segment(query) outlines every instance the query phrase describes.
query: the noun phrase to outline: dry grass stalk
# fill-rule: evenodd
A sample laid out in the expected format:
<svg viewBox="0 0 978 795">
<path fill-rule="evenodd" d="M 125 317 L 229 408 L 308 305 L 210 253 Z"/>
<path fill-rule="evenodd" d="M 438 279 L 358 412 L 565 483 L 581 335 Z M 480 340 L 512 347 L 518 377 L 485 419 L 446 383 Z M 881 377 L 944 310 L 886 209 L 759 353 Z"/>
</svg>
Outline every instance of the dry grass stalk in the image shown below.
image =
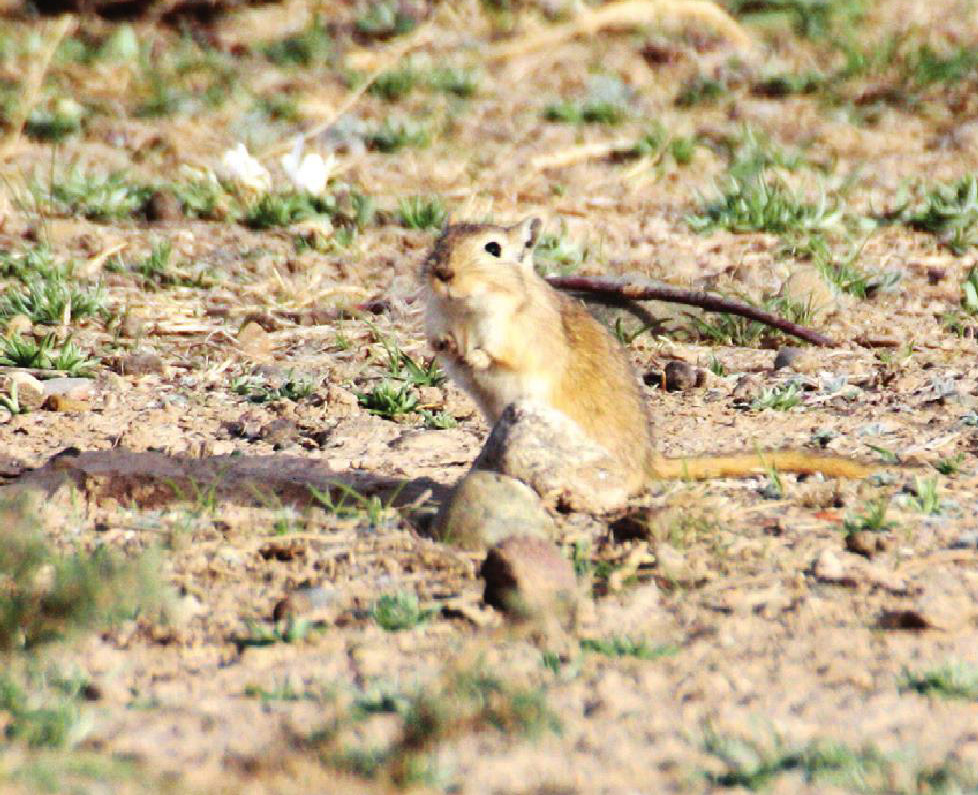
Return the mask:
<svg viewBox="0 0 978 795">
<path fill-rule="evenodd" d="M 38 100 L 51 62 L 61 42 L 75 27 L 77 20 L 73 15 L 65 15 L 53 23 L 51 32 L 44 44 L 43 48 L 36 58 L 24 81 L 22 98 L 10 121 L 10 128 L 0 144 L 0 159 L 6 159 L 15 151 L 19 143 L 24 125 Z"/>
<path fill-rule="evenodd" d="M 615 153 L 628 151 L 634 147 L 634 141 L 615 140 L 613 141 L 593 142 L 574 146 L 534 157 L 530 162 L 531 168 L 538 170 L 544 170 L 568 166 L 586 160 L 603 158 Z"/>
<path fill-rule="evenodd" d="M 576 36 L 591 36 L 604 29 L 631 29 L 668 22 L 695 23 L 709 26 L 737 47 L 746 51 L 753 47 L 752 39 L 737 22 L 713 2 L 706 0 L 620 0 L 604 6 L 584 11 L 568 23 L 530 32 L 516 39 L 492 47 L 489 56 L 490 61 L 509 59 L 546 48 L 554 47 Z"/>
<path fill-rule="evenodd" d="M 343 100 L 308 130 L 301 134 L 302 141 L 308 141 L 326 130 L 354 106 L 381 74 L 391 69 L 408 53 L 428 43 L 434 37 L 433 29 L 438 17 L 437 12 L 425 24 L 420 26 L 413 32 L 380 53 L 367 52 L 363 51 L 349 54 L 346 61 L 351 68 L 371 64 L 370 71 L 364 80 L 355 88 L 350 91 Z M 259 154 L 259 160 L 266 160 L 283 154 L 291 150 L 295 144 L 295 136 L 275 143 Z"/>
</svg>

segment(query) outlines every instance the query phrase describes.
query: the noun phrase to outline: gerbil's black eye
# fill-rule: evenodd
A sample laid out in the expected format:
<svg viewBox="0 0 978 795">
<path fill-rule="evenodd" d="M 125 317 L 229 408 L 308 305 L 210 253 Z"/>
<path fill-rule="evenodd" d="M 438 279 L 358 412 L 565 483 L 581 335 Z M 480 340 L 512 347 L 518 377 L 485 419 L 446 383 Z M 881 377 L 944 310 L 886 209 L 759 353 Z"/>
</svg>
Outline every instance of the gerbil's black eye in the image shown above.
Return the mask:
<svg viewBox="0 0 978 795">
<path fill-rule="evenodd" d="M 485 250 L 493 256 L 497 258 L 501 257 L 502 250 L 501 245 L 495 241 L 491 241 L 485 244 Z"/>
</svg>

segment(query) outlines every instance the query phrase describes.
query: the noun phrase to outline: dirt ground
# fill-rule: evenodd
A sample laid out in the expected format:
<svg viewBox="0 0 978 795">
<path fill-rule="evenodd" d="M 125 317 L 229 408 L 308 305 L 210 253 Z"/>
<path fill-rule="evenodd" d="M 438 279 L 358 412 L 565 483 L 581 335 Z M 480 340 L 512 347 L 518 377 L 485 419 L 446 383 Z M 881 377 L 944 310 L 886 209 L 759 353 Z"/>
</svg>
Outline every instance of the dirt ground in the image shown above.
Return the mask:
<svg viewBox="0 0 978 795">
<path fill-rule="evenodd" d="M 0 327 L 88 355 L 87 381 L 20 413 L 11 410 L 10 365 L 0 365 L 0 486 L 10 537 L 36 526 L 58 555 L 103 549 L 144 566 L 163 602 L 49 644 L 7 649 L 4 678 L 24 689 L 29 709 L 0 700 L 0 790 L 7 792 L 269 792 L 648 793 L 720 791 L 941 793 L 978 792 L 978 365 L 969 290 L 978 197 L 957 204 L 961 236 L 910 217 L 933 187 L 978 172 L 978 18 L 969 0 L 727 4 L 739 35 L 677 2 L 634 23 L 507 52 L 502 48 L 594 8 L 572 3 L 365 3 L 288 0 L 284 4 L 101 6 L 67 24 L 11 6 L 0 19 L 0 93 L 5 123 L 0 201 Z M 552 632 L 513 623 L 482 602 L 481 551 L 463 551 L 430 538 L 429 519 L 477 455 L 489 429 L 468 397 L 428 368 L 417 270 L 440 225 L 439 207 L 458 220 L 544 218 L 546 238 L 537 259 L 551 270 L 592 275 L 636 274 L 764 303 L 798 273 L 812 296 L 806 321 L 841 344 L 820 349 L 768 334 L 733 339 L 720 318 L 650 303 L 651 329 L 629 315 L 617 319 L 646 395 L 660 453 L 676 456 L 782 447 L 824 449 L 879 464 L 879 474 L 859 482 L 787 475 L 657 485 L 635 502 L 640 532 L 615 532 L 617 517 L 556 514 L 557 542 L 577 570 L 584 603 L 576 626 Z M 694 220 L 734 179 L 774 181 L 813 212 L 779 227 L 724 222 L 699 233 Z M 306 130 L 305 151 L 333 157 L 326 204 L 269 223 L 254 208 L 295 195 L 279 159 Z M 10 305 L 40 269 L 102 303 L 86 316 L 80 296 L 50 320 Z M 221 161 L 240 142 L 269 169 L 268 184 L 253 186 Z M 661 390 L 661 372 L 673 360 L 704 370 L 701 387 Z M 64 737 L 24 739 L 47 708 L 66 716 Z M 385 630 L 384 604 L 407 608 L 406 628 Z M 437 216 L 427 225 L 404 203 L 414 196 Z M 804 348 L 789 367 L 773 368 L 786 345 Z M 10 573 L 0 573 L 0 599 L 10 599 Z M 870 284 L 862 296 L 842 266 Z M 377 409 L 387 393 L 404 411 Z M 60 368 L 32 368 L 42 384 Z M 65 34 L 49 64 L 44 49 Z"/>
</svg>

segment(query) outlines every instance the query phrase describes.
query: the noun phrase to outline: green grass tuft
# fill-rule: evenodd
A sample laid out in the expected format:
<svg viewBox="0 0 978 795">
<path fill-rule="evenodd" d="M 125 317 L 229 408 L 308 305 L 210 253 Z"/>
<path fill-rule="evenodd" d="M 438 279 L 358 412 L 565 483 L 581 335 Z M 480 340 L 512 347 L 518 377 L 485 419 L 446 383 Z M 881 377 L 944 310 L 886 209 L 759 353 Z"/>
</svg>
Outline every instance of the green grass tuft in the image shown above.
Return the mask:
<svg viewBox="0 0 978 795">
<path fill-rule="evenodd" d="M 956 182 L 938 185 L 931 189 L 920 203 L 899 213 L 904 223 L 915 230 L 927 232 L 935 236 L 955 254 L 960 255 L 978 243 L 975 226 L 978 222 L 978 175 L 971 174 Z"/>
<path fill-rule="evenodd" d="M 616 636 L 605 639 L 582 639 L 579 644 L 582 651 L 595 653 L 614 658 L 629 657 L 645 660 L 653 660 L 676 654 L 679 650 L 675 645 L 669 644 L 650 645 L 643 641 L 636 641 L 630 638 L 622 636 Z"/>
<path fill-rule="evenodd" d="M 422 124 L 407 120 L 397 120 L 389 118 L 379 127 L 363 136 L 368 149 L 385 153 L 394 153 L 406 147 L 426 147 L 430 142 L 430 135 L 426 127 Z"/>
<path fill-rule="evenodd" d="M 428 197 L 414 196 L 399 200 L 398 213 L 401 224 L 409 229 L 439 229 L 445 225 L 449 214 L 439 196 Z"/>
<path fill-rule="evenodd" d="M 836 226 L 841 218 L 841 211 L 836 207 L 832 207 L 823 191 L 815 205 L 805 201 L 780 178 L 762 171 L 755 178 L 730 178 L 718 198 L 703 203 L 699 213 L 687 216 L 686 221 L 695 232 L 706 232 L 721 228 L 737 233 L 764 232 L 778 234 L 807 232 L 826 229 Z"/>
<path fill-rule="evenodd" d="M 122 171 L 105 174 L 89 173 L 74 167 L 64 178 L 53 181 L 48 191 L 35 187 L 41 197 L 49 200 L 55 212 L 68 216 L 79 215 L 94 221 L 108 221 L 129 218 L 141 211 L 152 191 L 150 187 L 130 182 Z"/>
<path fill-rule="evenodd" d="M 56 552 L 38 534 L 26 499 L 0 501 L 0 525 L 7 529 L 0 549 L 0 650 L 30 650 L 42 644 L 64 638 L 77 630 L 133 617 L 158 602 L 158 584 L 149 567 L 142 562 L 122 560 L 105 547 L 98 547 L 94 551 Z"/>
<path fill-rule="evenodd" d="M 34 324 L 49 325 L 58 325 L 64 322 L 105 313 L 105 296 L 101 288 L 81 288 L 69 283 L 69 278 L 64 272 L 53 272 L 29 277 L 22 289 L 11 285 L 0 296 L 0 319 L 20 314 L 28 317 Z"/>
<path fill-rule="evenodd" d="M 899 682 L 899 690 L 916 692 L 923 695 L 932 695 L 954 700 L 978 701 L 978 668 L 972 664 L 949 664 L 915 673 L 905 668 Z"/>
<path fill-rule="evenodd" d="M 434 611 L 421 609 L 416 595 L 412 593 L 401 592 L 382 595 L 374 604 L 371 609 L 371 617 L 384 631 L 395 632 L 413 628 L 425 622 L 432 616 Z"/>
</svg>

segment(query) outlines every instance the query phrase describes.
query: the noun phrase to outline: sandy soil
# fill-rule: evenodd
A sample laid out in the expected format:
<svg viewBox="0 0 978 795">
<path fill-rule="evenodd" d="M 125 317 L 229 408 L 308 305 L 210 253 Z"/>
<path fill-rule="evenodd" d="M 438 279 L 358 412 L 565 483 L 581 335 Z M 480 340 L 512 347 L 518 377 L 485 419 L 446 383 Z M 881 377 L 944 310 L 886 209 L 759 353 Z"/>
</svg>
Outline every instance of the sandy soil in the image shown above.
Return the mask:
<svg viewBox="0 0 978 795">
<path fill-rule="evenodd" d="M 98 359 L 82 400 L 16 415 L 0 408 L 0 462 L 5 498 L 27 488 L 44 536 L 61 551 L 105 546 L 128 558 L 151 554 L 166 608 L 9 659 L 11 676 L 42 664 L 83 678 L 92 686 L 76 702 L 72 736 L 59 748 L 0 742 L 0 787 L 5 792 L 275 792 L 646 793 L 720 791 L 756 786 L 783 792 L 972 792 L 978 777 L 977 597 L 978 364 L 960 289 L 976 257 L 902 224 L 861 222 L 898 208 L 903 194 L 977 169 L 973 65 L 959 81 L 924 85 L 915 104 L 885 98 L 911 88 L 886 67 L 812 93 L 770 98 L 754 88 L 767 75 L 837 71 L 843 58 L 828 36 L 802 37 L 788 18 L 741 18 L 755 49 L 742 53 L 700 23 L 676 21 L 581 38 L 491 62 L 491 43 L 550 24 L 535 5 L 488 13 L 477 3 L 401 6 L 422 19 L 418 33 L 383 39 L 356 27 L 366 5 L 295 2 L 247 7 L 175 25 L 83 18 L 71 36 L 96 48 L 128 23 L 148 59 L 56 56 L 35 103 L 44 112 L 68 96 L 83 106 L 83 129 L 56 146 L 24 135 L 3 162 L 0 248 L 16 255 L 46 245 L 79 286 L 102 285 L 106 313 L 31 330 L 38 340 L 50 331 Z M 389 380 L 392 349 L 427 364 L 416 273 L 435 231 L 404 228 L 399 200 L 439 195 L 455 219 L 515 220 L 536 213 L 571 252 L 579 274 L 640 274 L 762 301 L 808 262 L 783 252 L 789 234 L 694 232 L 686 221 L 729 175 L 725 141 L 736 151 L 747 127 L 804 161 L 797 170 L 773 169 L 805 197 L 823 192 L 847 214 L 849 227 L 826 234 L 838 258 L 865 239 L 855 267 L 900 279 L 866 298 L 841 294 L 812 323 L 842 343 L 835 349 L 806 348 L 792 369 L 772 369 L 784 337 L 741 347 L 710 342 L 676 307 L 649 306 L 660 323 L 628 344 L 665 455 L 809 446 L 880 462 L 880 475 L 861 481 L 772 477 L 656 485 L 643 502 L 647 525 L 640 538 L 616 538 L 611 517 L 557 514 L 558 544 L 576 562 L 586 602 L 580 627 L 558 634 L 512 624 L 481 602 L 480 553 L 460 551 L 428 537 L 428 519 L 475 457 L 489 429 L 466 396 L 448 383 L 411 389 L 422 407 L 455 427 L 433 428 L 417 410 L 393 419 L 368 413 L 356 398 Z M 426 75 L 439 65 L 473 69 L 478 87 L 467 99 L 420 84 L 396 101 L 367 91 L 306 151 L 335 152 L 333 229 L 287 226 L 256 230 L 232 218 L 194 219 L 178 209 L 101 221 L 44 196 L 72 173 L 122 172 L 128 185 L 168 186 L 219 168 L 223 152 L 242 141 L 256 154 L 289 149 L 293 135 L 331 117 L 372 62 L 410 40 L 416 48 L 400 59 Z M 866 45 L 900 34 L 944 51 L 978 42 L 970 3 L 889 1 L 857 24 Z M 668 137 L 697 139 L 689 164 L 666 151 L 643 159 L 593 157 L 550 168 L 543 159 L 589 143 L 636 141 L 657 122 Z M 3 23 L 0 76 L 8 86 L 28 73 L 54 24 L 13 12 Z M 260 46 L 307 29 L 317 12 L 330 24 L 331 50 L 306 65 L 274 64 Z M 545 106 L 618 91 L 628 113 L 618 126 L 548 122 Z M 365 133 L 388 118 L 423 120 L 431 142 L 388 154 L 363 145 Z M 402 631 L 385 631 L 375 618 L 378 598 L 412 593 L 425 619 Z M 907 687 L 914 676 L 955 664 L 975 681 L 961 699 Z M 711 371 L 703 388 L 662 392 L 657 375 L 674 359 Z M 373 197 L 378 214 L 350 239 L 337 237 L 350 190 Z M 698 74 L 728 86 L 715 101 L 682 108 L 675 97 Z M 755 398 L 795 380 L 802 400 L 790 410 L 756 407 Z M 173 89 L 173 112 L 149 118 L 137 110 L 154 96 L 153 73 Z M 882 499 L 888 524 L 847 542 L 847 530 Z M 134 269 L 163 241 L 172 248 L 164 276 Z M 580 639 L 632 642 L 609 655 L 579 647 Z M 279 190 L 289 185 L 276 154 L 264 159 Z M 273 98 L 290 100 L 283 120 L 263 110 Z M 211 105 L 205 97 L 224 73 L 230 87 Z M 961 314 L 962 336 L 941 320 L 949 311 Z M 425 709 L 442 717 L 425 735 Z M 282 385 L 309 385 L 289 398 Z"/>
</svg>

